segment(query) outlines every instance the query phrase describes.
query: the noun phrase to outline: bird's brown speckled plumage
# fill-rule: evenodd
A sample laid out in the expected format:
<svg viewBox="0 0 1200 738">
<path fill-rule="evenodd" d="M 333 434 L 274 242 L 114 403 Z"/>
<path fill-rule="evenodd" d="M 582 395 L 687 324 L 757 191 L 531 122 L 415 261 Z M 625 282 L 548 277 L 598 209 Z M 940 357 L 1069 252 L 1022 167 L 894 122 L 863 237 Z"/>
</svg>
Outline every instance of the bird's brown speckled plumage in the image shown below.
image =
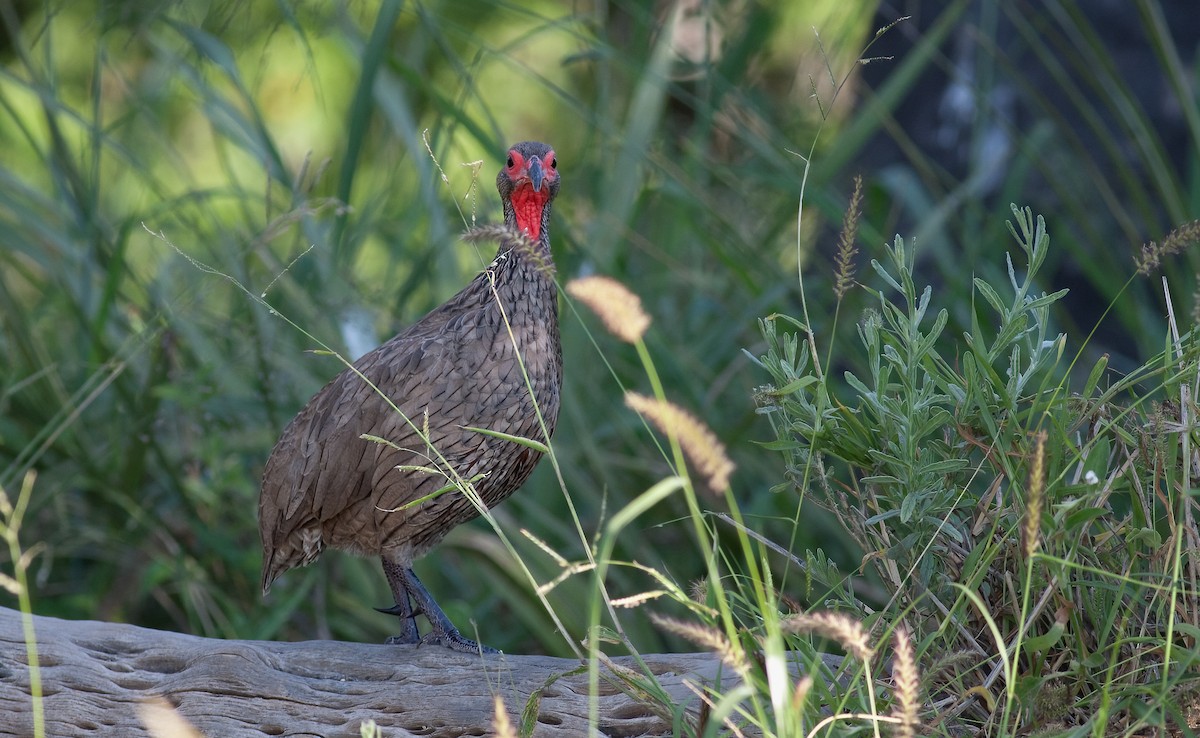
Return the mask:
<svg viewBox="0 0 1200 738">
<path fill-rule="evenodd" d="M 478 427 L 545 442 L 554 429 L 559 409 L 562 361 L 557 312 L 557 295 L 548 235 L 550 205 L 560 185 L 552 149 L 527 141 L 509 150 L 531 170 L 534 158 L 545 168 L 544 195 L 535 191 L 512 163 L 505 166 L 496 180 L 504 206 L 506 224 L 497 258 L 462 291 L 387 342 L 356 361 L 316 394 L 284 430 L 266 465 L 259 507 L 264 593 L 280 573 L 312 562 L 326 546 L 381 557 L 395 591 L 394 567 L 410 572 L 411 562 L 437 544 L 453 527 L 477 516 L 477 510 L 462 492 L 454 489 L 412 507 L 405 506 L 446 486 L 446 476 L 396 468 L 403 466 L 445 467 L 417 431 L 427 426 L 430 443 L 462 480 L 482 475 L 473 485 L 488 508 L 516 492 L 533 470 L 541 455 L 524 446 L 465 429 Z M 397 613 L 412 620 L 402 584 L 397 592 Z M 529 197 L 538 202 L 537 223 L 527 223 Z M 536 242 L 514 236 L 519 229 L 536 234 Z M 364 433 L 387 440 L 387 445 L 360 438 Z M 396 412 L 371 384 L 383 392 L 400 411 Z M 400 640 L 413 641 L 415 625 Z"/>
</svg>

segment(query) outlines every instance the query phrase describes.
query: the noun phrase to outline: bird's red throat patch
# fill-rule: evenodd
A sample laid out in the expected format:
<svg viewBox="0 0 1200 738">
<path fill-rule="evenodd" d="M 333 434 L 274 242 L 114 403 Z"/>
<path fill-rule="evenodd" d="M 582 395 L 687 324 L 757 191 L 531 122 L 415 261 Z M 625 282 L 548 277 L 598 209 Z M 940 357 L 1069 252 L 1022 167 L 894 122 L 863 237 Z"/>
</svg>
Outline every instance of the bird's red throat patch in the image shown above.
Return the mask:
<svg viewBox="0 0 1200 738">
<path fill-rule="evenodd" d="M 511 200 L 514 210 L 518 227 L 527 233 L 532 240 L 537 242 L 540 238 L 543 210 L 548 198 L 548 187 L 544 186 L 541 192 L 534 191 L 531 185 L 525 184 L 517 188 L 511 195 Z"/>
</svg>

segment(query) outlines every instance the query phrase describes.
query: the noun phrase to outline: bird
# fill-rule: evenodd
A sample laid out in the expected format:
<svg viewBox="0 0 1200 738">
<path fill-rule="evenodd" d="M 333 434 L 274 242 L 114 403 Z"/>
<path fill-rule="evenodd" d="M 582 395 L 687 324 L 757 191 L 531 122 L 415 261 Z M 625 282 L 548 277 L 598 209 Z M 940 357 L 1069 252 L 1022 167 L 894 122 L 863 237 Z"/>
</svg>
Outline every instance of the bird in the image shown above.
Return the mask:
<svg viewBox="0 0 1200 738">
<path fill-rule="evenodd" d="M 496 181 L 503 207 L 504 225 L 489 232 L 501 245 L 494 260 L 459 293 L 339 373 L 307 403 L 283 430 L 264 467 L 258 511 L 263 553 L 262 585 L 264 597 L 275 579 L 285 571 L 314 562 L 327 547 L 380 558 L 395 604 L 379 611 L 399 617 L 402 631 L 386 641 L 395 644 L 435 644 L 466 653 L 496 652 L 461 635 L 412 570 L 412 563 L 440 542 L 453 527 L 479 516 L 479 509 L 454 481 L 468 481 L 488 509 L 509 497 L 528 479 L 542 455 L 538 448 L 474 429 L 480 429 L 548 444 L 557 422 L 562 382 L 562 354 L 558 320 L 558 300 L 549 235 L 551 208 L 560 188 L 557 156 L 549 145 L 528 140 L 511 146 Z M 425 616 L 430 630 L 422 637 L 416 616 Z"/>
</svg>

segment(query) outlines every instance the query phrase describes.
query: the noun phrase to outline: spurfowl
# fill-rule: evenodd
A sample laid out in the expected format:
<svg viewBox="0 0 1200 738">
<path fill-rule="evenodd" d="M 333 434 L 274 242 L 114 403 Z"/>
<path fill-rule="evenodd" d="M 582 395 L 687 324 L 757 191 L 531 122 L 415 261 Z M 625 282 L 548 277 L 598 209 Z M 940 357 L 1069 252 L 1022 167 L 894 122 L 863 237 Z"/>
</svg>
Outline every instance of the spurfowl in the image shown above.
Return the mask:
<svg viewBox="0 0 1200 738">
<path fill-rule="evenodd" d="M 451 480 L 472 480 L 481 501 L 490 508 L 510 496 L 529 477 L 541 455 L 530 447 L 468 429 L 481 428 L 545 442 L 553 431 L 559 410 L 562 363 L 555 286 L 548 231 L 552 203 L 560 186 L 554 150 L 539 142 L 514 144 L 497 178 L 506 224 L 497 258 L 457 295 L 343 371 L 313 397 L 284 430 L 265 467 L 259 507 L 264 595 L 280 573 L 313 562 L 327 546 L 381 559 L 396 605 L 381 611 L 399 616 L 403 630 L 388 643 L 437 643 L 459 651 L 478 652 L 481 646 L 461 635 L 414 574 L 411 563 L 440 541 L 452 528 L 479 515 L 477 508 Z M 421 638 L 414 617 L 425 615 L 432 629 Z M 365 434 L 386 442 L 361 438 Z"/>
</svg>

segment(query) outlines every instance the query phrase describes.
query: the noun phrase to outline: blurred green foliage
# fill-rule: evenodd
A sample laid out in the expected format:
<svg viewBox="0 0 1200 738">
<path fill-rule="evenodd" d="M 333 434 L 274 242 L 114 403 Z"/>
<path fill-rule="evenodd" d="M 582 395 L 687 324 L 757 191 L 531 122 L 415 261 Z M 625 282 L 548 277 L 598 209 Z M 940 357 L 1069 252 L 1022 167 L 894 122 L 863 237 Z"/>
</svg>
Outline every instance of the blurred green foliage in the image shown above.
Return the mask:
<svg viewBox="0 0 1200 738">
<path fill-rule="evenodd" d="M 961 23 L 986 37 L 988 29 L 963 0 L 941 4 L 915 36 L 901 24 L 884 36 L 906 42 L 869 90 L 858 83 L 855 60 L 873 36 L 877 0 L 735 3 L 402 3 L 90 2 L 40 6 L 0 3 L 5 34 L 0 71 L 0 461 L 0 485 L 15 490 L 29 468 L 40 473 L 22 540 L 47 546 L 32 569 L 35 609 L 44 614 L 126 621 L 225 637 L 383 639 L 393 624 L 368 607 L 389 602 L 377 564 L 334 553 L 278 582 L 268 603 L 258 595 L 257 483 L 262 464 L 281 428 L 308 397 L 341 368 L 336 358 L 310 355 L 314 343 L 240 290 L 235 281 L 338 351 L 366 350 L 453 294 L 492 256 L 456 241 L 467 226 L 499 217 L 492 179 L 507 144 L 532 137 L 555 145 L 564 181 L 551 229 L 561 276 L 600 272 L 627 283 L 655 320 L 646 341 L 671 398 L 703 418 L 731 448 L 742 512 L 769 537 L 797 550 L 820 544 L 852 570 L 859 554 L 811 513 L 799 524 L 795 497 L 770 493 L 784 474 L 776 457 L 751 443 L 769 437 L 750 396 L 767 378 L 739 350 L 762 354 L 757 318 L 796 309 L 801 262 L 815 325 L 833 323 L 829 227 L 840 217 L 853 167 L 863 168 L 868 183 L 860 241 L 879 245 L 901 219 L 923 224 L 938 275 L 957 298 L 949 330 L 970 326 L 971 255 L 1007 239 L 995 202 L 1013 201 L 1050 146 L 1059 161 L 1042 176 L 1091 170 L 1087 147 L 1055 147 L 1057 101 L 1044 101 L 1038 125 L 1014 129 L 1013 164 L 991 196 L 909 147 L 893 116 L 924 70 L 953 63 L 940 50 Z M 555 445 L 568 493 L 587 526 L 662 477 L 668 466 L 619 397 L 646 382 L 638 358 L 564 303 L 565 396 Z M 563 638 L 579 639 L 590 579 L 571 577 L 550 594 L 571 633 L 555 634 L 515 563 L 485 526 L 458 529 L 417 571 L 460 627 L 503 649 L 567 653 Z M 1147 210 L 1121 230 L 1100 216 L 1054 231 L 1106 298 L 1119 292 L 1123 254 L 1197 208 L 1193 163 L 1160 182 L 1179 196 L 1163 211 Z M 685 584 L 705 571 L 674 499 L 647 514 L 614 555 L 653 567 Z M 510 532 L 525 528 L 572 561 L 585 546 L 568 523 L 563 490 L 545 464 L 526 488 L 495 512 Z M 909 156 L 877 173 L 862 156 L 884 130 Z M 515 534 L 521 556 L 541 582 L 560 573 L 555 559 Z M 611 592 L 622 597 L 653 585 L 636 570 L 613 568 Z M 1063 34 L 1088 22 L 1073 3 L 1049 3 L 1064 12 L 1047 16 Z M 1154 313 L 1149 293 L 1121 314 L 1128 329 Z M 635 615 L 627 630 L 650 651 L 661 638 Z M 1154 149 L 1152 128 L 1126 116 L 1126 128 Z M 797 206 L 804 191 L 805 227 L 797 234 Z M 1135 176 L 1116 179 L 1114 189 L 1142 186 Z M 1171 276 L 1187 293 L 1190 271 Z M 1169 80 L 1186 73 L 1164 62 Z"/>
</svg>

